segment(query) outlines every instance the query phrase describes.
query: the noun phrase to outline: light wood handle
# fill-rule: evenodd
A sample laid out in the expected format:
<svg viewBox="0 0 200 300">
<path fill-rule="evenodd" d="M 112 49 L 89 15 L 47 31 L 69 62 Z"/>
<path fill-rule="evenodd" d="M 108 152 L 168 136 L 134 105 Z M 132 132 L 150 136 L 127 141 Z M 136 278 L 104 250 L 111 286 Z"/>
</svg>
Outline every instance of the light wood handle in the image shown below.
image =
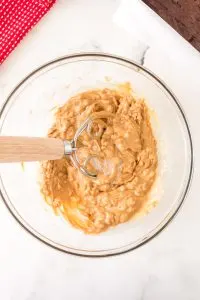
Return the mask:
<svg viewBox="0 0 200 300">
<path fill-rule="evenodd" d="M 54 138 L 48 138 L 26 137 L 18 137 L 0 136 L 0 163 L 9 162 L 33 161 L 54 160 L 62 158 L 64 154 L 64 145 L 62 140 Z"/>
</svg>

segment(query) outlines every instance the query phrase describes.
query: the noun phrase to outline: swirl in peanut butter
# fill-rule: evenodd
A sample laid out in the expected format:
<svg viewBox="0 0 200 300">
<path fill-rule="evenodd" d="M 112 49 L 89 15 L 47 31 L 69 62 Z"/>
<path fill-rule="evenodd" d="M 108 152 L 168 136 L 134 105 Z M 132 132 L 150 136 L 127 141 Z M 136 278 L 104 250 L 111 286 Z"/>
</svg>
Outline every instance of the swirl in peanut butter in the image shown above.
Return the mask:
<svg viewBox="0 0 200 300">
<path fill-rule="evenodd" d="M 47 161 L 42 163 L 42 182 L 41 191 L 50 205 L 54 208 L 55 212 L 63 214 L 71 224 L 87 233 L 97 234 L 111 227 L 127 221 L 137 213 L 141 211 L 148 200 L 149 194 L 156 177 L 158 163 L 156 142 L 151 126 L 148 107 L 143 100 L 137 99 L 129 92 L 118 89 L 98 89 L 85 92 L 74 96 L 61 107 L 57 110 L 55 122 L 49 131 L 48 136 L 68 140 L 72 139 L 76 131 L 85 120 L 89 117 L 100 114 L 101 119 L 94 121 L 90 131 L 84 132 L 79 139 L 79 148 L 78 153 L 80 161 L 84 161 L 90 154 L 93 160 L 93 165 L 100 165 L 100 170 L 96 180 L 88 178 L 75 169 L 70 160 L 64 157 L 63 159 L 55 161 Z M 98 133 L 96 138 L 91 138 L 91 133 L 95 137 L 95 129 Z"/>
</svg>

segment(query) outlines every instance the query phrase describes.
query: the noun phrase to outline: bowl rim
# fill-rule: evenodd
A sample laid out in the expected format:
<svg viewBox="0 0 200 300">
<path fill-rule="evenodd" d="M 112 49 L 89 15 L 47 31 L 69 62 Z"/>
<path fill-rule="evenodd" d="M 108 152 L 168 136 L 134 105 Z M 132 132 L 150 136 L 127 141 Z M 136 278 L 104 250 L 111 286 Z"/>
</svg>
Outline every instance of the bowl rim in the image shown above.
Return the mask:
<svg viewBox="0 0 200 300">
<path fill-rule="evenodd" d="M 194 158 L 192 136 L 190 128 L 185 113 L 178 100 L 174 94 L 168 87 L 160 78 L 147 68 L 132 60 L 120 56 L 107 53 L 99 52 L 81 52 L 72 54 L 59 57 L 47 62 L 47 63 L 41 65 L 23 78 L 19 83 L 15 86 L 7 97 L 2 106 L 0 112 L 0 123 L 2 123 L 2 116 L 8 104 L 12 97 L 19 88 L 29 79 L 38 72 L 47 67 L 55 63 L 60 62 L 64 60 L 76 59 L 82 58 L 82 59 L 90 57 L 95 59 L 96 58 L 109 59 L 125 63 L 130 65 L 134 68 L 139 68 L 146 73 L 161 85 L 162 88 L 164 88 L 174 101 L 184 121 L 188 137 L 189 146 L 190 154 L 190 160 L 187 184 L 184 188 L 184 191 L 177 205 L 172 209 L 173 211 L 167 219 L 166 216 L 163 223 L 163 221 L 157 226 L 161 226 L 157 229 L 155 228 L 147 234 L 149 235 L 136 245 L 133 245 L 125 250 L 124 248 L 128 245 L 112 249 L 104 250 L 78 250 L 81 252 L 76 252 L 70 251 L 70 247 L 65 247 L 68 249 L 60 248 L 58 243 L 52 242 L 55 244 L 49 243 L 52 241 L 42 236 L 38 231 L 38 236 L 36 230 L 32 228 L 29 224 L 26 226 L 26 221 L 20 216 L 18 212 L 14 212 L 9 205 L 3 194 L 2 189 L 7 194 L 4 188 L 0 172 L 0 196 L 2 199 L 8 210 L 17 222 L 23 229 L 31 234 L 35 238 L 44 244 L 48 245 L 52 248 L 68 254 L 84 257 L 91 257 L 96 258 L 112 256 L 123 254 L 129 252 L 138 248 L 150 241 L 161 233 L 169 224 L 174 218 L 180 209 L 189 191 L 191 185 L 193 174 Z M 73 250 L 77 251 L 77 249 Z"/>
</svg>

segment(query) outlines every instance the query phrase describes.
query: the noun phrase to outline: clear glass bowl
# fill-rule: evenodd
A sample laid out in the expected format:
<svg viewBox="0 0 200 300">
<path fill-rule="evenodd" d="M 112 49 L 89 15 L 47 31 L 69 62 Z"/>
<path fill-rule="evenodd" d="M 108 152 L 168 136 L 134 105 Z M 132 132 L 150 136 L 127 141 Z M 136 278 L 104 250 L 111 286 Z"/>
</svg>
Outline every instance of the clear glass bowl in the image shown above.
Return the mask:
<svg viewBox="0 0 200 300">
<path fill-rule="evenodd" d="M 6 101 L 0 113 L 0 125 L 1 135 L 46 136 L 47 132 L 53 121 L 53 108 L 63 104 L 71 95 L 87 89 L 99 87 L 113 87 L 117 83 L 130 82 L 135 92 L 140 96 L 144 97 L 152 110 L 151 120 L 158 143 L 159 165 L 159 175 L 151 194 L 150 201 L 158 200 L 158 205 L 146 216 L 140 216 L 136 219 L 120 225 L 99 235 L 87 235 L 74 228 L 60 217 L 54 215 L 51 209 L 45 202 L 40 192 L 38 181 L 38 173 L 39 163 L 25 163 L 24 167 L 19 163 L 0 165 L 0 185 L 1 195 L 10 212 L 25 229 L 39 240 L 52 247 L 65 252 L 85 256 L 105 256 L 119 254 L 139 247 L 157 235 L 172 219 L 181 205 L 188 190 L 191 178 L 193 160 L 191 134 L 183 110 L 175 97 L 162 81 L 148 70 L 131 61 L 122 58 L 104 54 L 87 53 L 68 56 L 57 59 L 35 70 L 22 81 L 12 92 Z"/>
</svg>

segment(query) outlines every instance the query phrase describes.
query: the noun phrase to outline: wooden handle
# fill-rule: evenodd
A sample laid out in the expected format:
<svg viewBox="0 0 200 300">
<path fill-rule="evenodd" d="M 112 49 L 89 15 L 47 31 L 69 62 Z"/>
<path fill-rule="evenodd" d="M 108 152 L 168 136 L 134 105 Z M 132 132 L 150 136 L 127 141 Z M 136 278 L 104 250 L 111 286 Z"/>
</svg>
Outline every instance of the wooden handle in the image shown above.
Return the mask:
<svg viewBox="0 0 200 300">
<path fill-rule="evenodd" d="M 64 145 L 62 140 L 53 138 L 48 138 L 26 137 L 18 137 L 0 136 L 0 163 L 9 162 L 33 161 L 50 160 L 54 160 L 62 158 L 64 154 Z"/>
</svg>

